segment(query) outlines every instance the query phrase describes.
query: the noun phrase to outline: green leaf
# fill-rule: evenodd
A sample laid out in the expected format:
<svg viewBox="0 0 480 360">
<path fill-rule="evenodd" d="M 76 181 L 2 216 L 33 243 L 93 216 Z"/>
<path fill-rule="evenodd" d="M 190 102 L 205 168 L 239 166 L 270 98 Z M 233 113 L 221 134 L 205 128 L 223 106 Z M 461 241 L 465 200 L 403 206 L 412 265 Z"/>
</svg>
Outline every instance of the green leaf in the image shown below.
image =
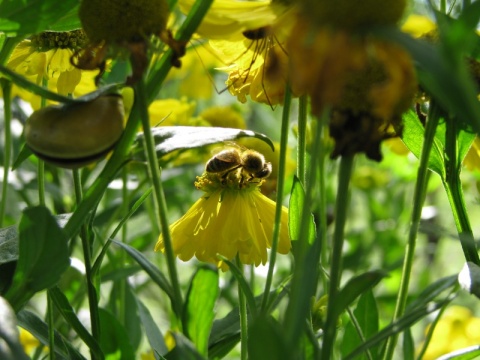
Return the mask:
<svg viewBox="0 0 480 360">
<path fill-rule="evenodd" d="M 166 344 L 165 344 L 163 335 L 158 327 L 151 314 L 144 304 L 140 300 L 137 296 L 136 300 L 140 318 L 143 326 L 148 340 L 153 352 L 162 355 L 167 353 L 168 351 Z"/>
<path fill-rule="evenodd" d="M 341 348 L 342 355 L 345 356 L 348 354 L 358 346 L 363 343 L 363 341 L 373 336 L 378 332 L 379 324 L 378 310 L 375 298 L 371 289 L 369 289 L 361 295 L 356 308 L 353 313 L 362 335 L 362 339 L 355 328 L 352 321 L 347 324 L 345 330 Z M 376 350 L 371 348 L 371 354 L 375 354 Z M 365 354 L 359 359 L 366 359 Z"/>
<path fill-rule="evenodd" d="M 411 328 L 406 328 L 403 334 L 403 354 L 404 358 L 409 359 L 414 359 L 415 357 L 415 346 L 411 330 Z"/>
<path fill-rule="evenodd" d="M 186 337 L 179 333 L 173 333 L 175 340 L 175 346 L 167 355 L 166 353 L 165 359 L 170 360 L 202 360 L 206 359 L 202 355 L 198 353 L 193 343 L 190 342 Z"/>
<path fill-rule="evenodd" d="M 288 223 L 289 235 L 292 241 L 298 240 L 300 235 L 301 220 L 301 216 L 305 200 L 305 192 L 302 184 L 299 179 L 295 175 L 292 187 L 291 196 L 289 202 L 289 221 Z M 313 214 L 312 215 L 309 224 L 308 243 L 311 244 L 313 243 L 316 237 L 316 232 Z"/>
<path fill-rule="evenodd" d="M 161 127 L 152 128 L 152 132 L 156 146 L 155 147 L 157 154 L 159 158 L 173 151 L 183 149 L 191 149 L 213 144 L 226 141 L 232 141 L 244 137 L 254 137 L 266 142 L 274 151 L 274 146 L 271 140 L 265 135 L 248 130 L 243 130 L 230 128 L 212 127 L 180 126 L 159 126 Z M 138 133 L 133 150 L 133 160 L 145 161 L 143 146 L 143 133 Z"/>
<path fill-rule="evenodd" d="M 10 36 L 15 35 L 27 35 L 53 29 L 56 23 L 78 6 L 78 0 L 64 0 L 60 1 L 54 0 L 5 0 L 0 3 L 0 30 Z"/>
<path fill-rule="evenodd" d="M 150 277 L 167 295 L 173 302 L 174 300 L 173 290 L 171 287 L 167 279 L 159 269 L 153 264 L 140 252 L 127 244 L 113 240 L 113 244 L 114 243 L 125 249 L 130 256 L 145 270 Z"/>
<path fill-rule="evenodd" d="M 352 278 L 347 282 L 339 292 L 335 304 L 335 314 L 334 318 L 338 318 L 343 311 L 359 296 L 373 288 L 377 284 L 387 275 L 384 271 L 380 270 L 371 271 Z"/>
<path fill-rule="evenodd" d="M 425 129 L 418 118 L 418 117 L 414 111 L 410 110 L 409 112 L 405 113 L 403 117 L 404 125 L 402 136 L 402 140 L 411 152 L 418 158 L 420 158 L 424 141 Z M 444 161 L 443 143 L 436 137 L 435 137 L 428 163 L 428 168 L 440 175 L 442 179 L 445 177 L 446 171 Z"/>
<path fill-rule="evenodd" d="M 197 349 L 202 355 L 207 356 L 208 344 L 208 340 L 215 315 L 214 308 L 219 292 L 218 282 L 219 278 L 217 269 L 211 266 L 206 265 L 199 268 L 194 275 L 191 281 L 186 300 L 184 314 L 184 325 L 185 323 L 188 336 L 196 346 Z"/>
<path fill-rule="evenodd" d="M 103 354 L 97 342 L 83 325 L 78 318 L 68 300 L 64 294 L 60 291 L 58 287 L 54 287 L 49 290 L 49 294 L 55 305 L 57 309 L 67 322 L 94 354 L 100 358 L 103 358 Z"/>
<path fill-rule="evenodd" d="M 70 263 L 67 243 L 68 239 L 57 223 L 55 219 L 45 207 L 37 207 L 27 208 L 24 212 L 19 225 L 19 256 L 12 286 L 7 294 L 8 299 L 17 310 L 35 293 L 41 290 L 54 286 L 58 281 L 63 273 L 68 267 Z"/>
<path fill-rule="evenodd" d="M 286 355 L 289 353 L 286 347 L 286 342 L 281 332 L 282 326 L 273 317 L 266 315 L 261 315 L 254 320 L 248 327 L 248 351 L 249 359 L 253 360 L 276 359 L 287 359 Z"/>
<path fill-rule="evenodd" d="M 457 285 L 457 275 L 452 275 L 438 280 L 428 286 L 417 296 L 415 300 L 411 301 L 406 308 L 406 312 L 412 311 L 417 308 L 420 308 L 427 305 L 441 294 L 445 291 L 450 290 Z"/>
<path fill-rule="evenodd" d="M 5 299 L 0 297 L 0 319 L 3 319 L 0 323 L 0 358 L 6 360 L 27 360 L 30 358 L 25 353 L 19 339 L 19 332 L 17 326 L 17 321 L 13 310 Z"/>
<path fill-rule="evenodd" d="M 17 315 L 18 321 L 18 325 L 27 330 L 45 346 L 49 346 L 49 340 L 48 325 L 44 322 L 35 314 L 26 310 L 22 310 Z M 84 360 L 85 358 L 80 354 L 78 350 L 74 347 L 55 330 L 54 335 L 55 353 L 67 359 L 76 360 Z"/>
<path fill-rule="evenodd" d="M 12 261 L 16 261 L 18 258 L 18 234 L 16 226 L 11 226 L 6 228 L 0 229 L 0 264 L 4 264 Z"/>
<path fill-rule="evenodd" d="M 99 311 L 101 334 L 99 339 L 101 348 L 106 357 L 110 359 L 134 359 L 135 355 L 134 350 L 129 340 L 126 330 L 114 315 L 104 309 L 100 308 Z"/>
</svg>

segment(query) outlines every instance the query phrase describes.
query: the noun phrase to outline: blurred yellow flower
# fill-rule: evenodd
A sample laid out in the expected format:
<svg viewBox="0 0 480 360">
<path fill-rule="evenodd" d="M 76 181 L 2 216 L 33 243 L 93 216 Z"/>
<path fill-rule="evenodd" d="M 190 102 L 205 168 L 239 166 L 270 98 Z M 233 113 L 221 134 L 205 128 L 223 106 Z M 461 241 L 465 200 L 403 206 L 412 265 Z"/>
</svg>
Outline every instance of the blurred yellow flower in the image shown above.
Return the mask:
<svg viewBox="0 0 480 360">
<path fill-rule="evenodd" d="M 212 126 L 216 127 L 220 127 L 242 129 L 246 129 L 246 124 L 244 119 L 240 112 L 236 110 L 230 106 L 214 106 L 208 108 L 198 115 Z"/>
<path fill-rule="evenodd" d="M 290 56 L 290 74 L 293 92 L 310 94 L 313 115 L 320 116 L 325 108 L 330 108 L 330 134 L 335 140 L 335 148 L 331 154 L 332 158 L 364 152 L 370 159 L 380 161 L 382 157 L 379 147 L 382 141 L 396 135 L 395 131 L 401 130 L 401 114 L 411 106 L 417 88 L 416 77 L 412 61 L 408 53 L 397 45 L 359 34 L 356 30 L 365 24 L 373 26 L 389 24 L 394 25 L 401 17 L 405 4 L 405 0 L 393 0 L 386 3 L 381 0 L 369 0 L 359 8 L 355 2 L 342 0 L 337 2 L 321 1 L 311 9 L 305 7 L 297 19 L 287 44 L 287 49 Z"/>
<path fill-rule="evenodd" d="M 271 245 L 276 203 L 260 193 L 261 180 L 248 176 L 241 167 L 224 173 L 204 172 L 195 183 L 196 188 L 206 193 L 189 209 L 185 215 L 170 226 L 174 252 L 181 260 L 186 261 L 194 256 L 201 261 L 213 263 L 224 270 L 229 269 L 227 265 L 217 257 L 217 253 L 229 259 L 233 259 L 238 255 L 242 263 L 258 265 L 267 263 L 267 250 Z M 281 232 L 277 251 L 282 254 L 287 254 L 291 248 L 288 232 L 288 210 L 283 206 L 281 221 Z M 160 235 L 154 251 L 164 251 L 164 235 Z"/>
<path fill-rule="evenodd" d="M 480 325 L 480 318 L 474 317 L 471 311 L 467 308 L 453 305 L 449 307 L 438 322 L 433 332 L 433 334 L 426 351 L 422 359 L 425 360 L 435 359 L 444 354 L 470 346 L 480 344 L 480 334 L 478 330 Z"/>
<path fill-rule="evenodd" d="M 20 327 L 19 328 L 19 340 L 26 354 L 30 355 L 35 349 L 41 345 L 40 341 L 36 338 L 28 331 Z M 44 351 L 46 350 L 45 348 Z"/>
<path fill-rule="evenodd" d="M 193 117 L 195 111 L 196 105 L 193 101 L 189 102 L 185 99 L 180 100 L 171 98 L 172 99 L 155 100 L 149 107 L 150 122 L 152 126 L 176 126 L 180 125 L 185 126 L 190 126 L 199 125 L 198 120 Z"/>
<path fill-rule="evenodd" d="M 84 45 L 86 41 L 83 31 L 78 30 L 67 32 L 53 32 L 49 31 L 34 35 L 30 39 L 24 40 L 17 45 L 13 51 L 8 61 L 6 66 L 31 81 L 39 85 L 46 84 L 49 89 L 63 95 L 73 94 L 77 96 L 95 90 L 94 78 L 99 71 L 82 71 L 78 69 L 71 64 L 70 59 L 73 53 Z M 19 96 L 26 101 L 31 103 L 34 109 L 40 108 L 40 97 L 24 89 L 19 89 L 14 86 L 13 94 Z"/>
</svg>

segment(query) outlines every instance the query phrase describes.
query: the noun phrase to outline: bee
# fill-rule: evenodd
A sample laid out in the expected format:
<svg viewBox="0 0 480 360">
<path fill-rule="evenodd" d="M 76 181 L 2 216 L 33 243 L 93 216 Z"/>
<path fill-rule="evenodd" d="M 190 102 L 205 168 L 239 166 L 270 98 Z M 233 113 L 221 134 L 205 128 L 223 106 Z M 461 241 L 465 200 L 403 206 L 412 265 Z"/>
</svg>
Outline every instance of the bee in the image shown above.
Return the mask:
<svg viewBox="0 0 480 360">
<path fill-rule="evenodd" d="M 242 185 L 245 181 L 249 182 L 255 179 L 263 179 L 269 176 L 272 171 L 272 167 L 271 163 L 266 161 L 264 156 L 255 150 L 230 148 L 220 152 L 213 157 L 207 162 L 205 170 L 210 173 L 215 173 L 222 174 L 221 179 L 225 181 L 228 175 L 237 169 L 241 169 L 241 178 L 240 182 Z"/>
</svg>

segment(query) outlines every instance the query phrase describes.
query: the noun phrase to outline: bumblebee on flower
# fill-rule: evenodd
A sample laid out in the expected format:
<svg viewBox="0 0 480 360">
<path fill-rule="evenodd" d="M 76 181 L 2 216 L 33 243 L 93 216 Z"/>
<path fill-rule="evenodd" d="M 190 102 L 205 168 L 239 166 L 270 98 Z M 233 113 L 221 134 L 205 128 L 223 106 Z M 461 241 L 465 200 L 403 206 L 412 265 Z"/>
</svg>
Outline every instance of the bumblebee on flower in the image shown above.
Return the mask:
<svg viewBox="0 0 480 360">
<path fill-rule="evenodd" d="M 242 264 L 252 264 L 256 266 L 267 263 L 267 249 L 271 247 L 276 203 L 260 193 L 260 187 L 271 170 L 271 164 L 266 162 L 261 154 L 248 150 L 241 151 L 234 148 L 221 151 L 207 163 L 206 170 L 195 182 L 195 187 L 205 193 L 187 212 L 184 216 L 170 226 L 174 252 L 181 260 L 186 261 L 194 256 L 201 261 L 213 263 L 225 271 L 228 267 L 217 255 L 232 259 L 238 255 Z M 281 228 L 277 252 L 287 254 L 291 247 L 288 231 L 288 210 L 282 206 Z M 163 235 L 160 235 L 154 251 L 164 250 Z"/>
</svg>

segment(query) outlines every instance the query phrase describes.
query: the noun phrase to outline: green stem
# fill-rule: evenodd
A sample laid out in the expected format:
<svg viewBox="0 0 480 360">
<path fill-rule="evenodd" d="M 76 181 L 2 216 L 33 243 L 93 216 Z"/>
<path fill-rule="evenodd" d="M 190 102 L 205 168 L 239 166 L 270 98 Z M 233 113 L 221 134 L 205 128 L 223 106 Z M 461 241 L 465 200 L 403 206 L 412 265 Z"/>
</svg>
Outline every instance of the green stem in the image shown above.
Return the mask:
<svg viewBox="0 0 480 360">
<path fill-rule="evenodd" d="M 273 237 L 268 272 L 262 302 L 262 312 L 266 311 L 267 309 L 269 294 L 273 279 L 273 275 L 277 252 L 278 244 L 281 228 L 282 200 L 284 191 L 286 166 L 286 156 L 288 144 L 288 137 L 291 102 L 292 95 L 289 86 L 286 84 L 283 108 L 281 133 L 279 163 L 276 200 L 275 219 L 273 230 Z M 283 231 L 288 231 L 288 229 L 283 229 Z"/>
<path fill-rule="evenodd" d="M 100 339 L 100 328 L 99 311 L 97 297 L 97 293 L 94 284 L 92 270 L 92 260 L 90 240 L 87 227 L 85 224 L 81 226 L 80 233 L 80 237 L 82 244 L 86 277 L 86 281 L 90 314 L 91 327 L 92 331 L 92 336 L 96 339 Z M 79 169 L 75 169 L 73 172 L 73 176 L 76 199 L 77 204 L 81 203 L 83 194 Z M 91 352 L 91 358 L 95 359 L 97 358 L 94 352 Z"/>
<path fill-rule="evenodd" d="M 119 319 L 121 324 L 125 325 L 126 315 L 126 305 L 127 301 L 126 294 L 127 279 L 119 279 Z M 128 208 L 129 204 L 128 189 L 127 184 L 128 180 L 126 168 L 122 168 L 122 178 L 123 182 L 122 191 L 122 207 L 121 212 L 123 217 L 128 214 L 129 210 Z M 126 255 L 127 255 L 125 251 L 121 251 L 119 255 L 119 269 L 123 268 L 126 262 Z M 125 222 L 122 228 L 121 240 L 123 243 L 127 243 L 127 222 Z"/>
<path fill-rule="evenodd" d="M 354 161 L 354 155 L 342 156 L 340 164 L 335 213 L 335 224 L 333 238 L 333 247 L 331 257 L 330 282 L 328 295 L 327 316 L 324 335 L 322 345 L 322 359 L 329 359 L 332 357 L 337 327 L 338 317 L 335 313 L 335 306 L 342 273 L 342 255 L 344 239 L 344 233 L 347 216 L 347 212 L 349 204 L 349 187 Z"/>
<path fill-rule="evenodd" d="M 2 183 L 2 193 L 0 205 L 0 227 L 4 226 L 3 225 L 5 215 L 7 200 L 8 185 L 9 183 L 8 179 L 10 171 L 11 157 L 12 146 L 11 125 L 11 120 L 12 116 L 11 111 L 11 82 L 7 80 L 2 78 L 0 81 L 0 85 L 3 93 L 4 121 L 4 133 L 5 137 L 4 142 L 4 154 L 3 165 L 4 169 Z"/>
<path fill-rule="evenodd" d="M 320 258 L 320 252 L 316 253 L 320 248 L 323 240 L 317 237 L 314 244 L 309 243 L 311 235 L 309 231 L 312 218 L 312 207 L 314 190 L 317 186 L 316 179 L 319 170 L 323 173 L 322 161 L 319 160 L 324 157 L 322 140 L 324 124 L 328 123 L 329 115 L 329 109 L 325 109 L 317 125 L 312 148 L 309 171 L 306 180 L 305 200 L 303 206 L 300 221 L 300 229 L 299 238 L 297 242 L 295 269 L 293 275 L 290 298 L 284 322 L 286 334 L 285 338 L 289 340 L 288 347 L 291 349 L 292 353 L 296 352 L 299 340 L 305 325 L 305 320 L 308 316 L 311 301 L 311 297 L 315 294 L 317 279 L 317 268 Z M 325 193 L 321 188 L 320 193 Z"/>
<path fill-rule="evenodd" d="M 455 223 L 459 236 L 461 244 L 466 260 L 474 263 L 480 266 L 480 260 L 476 246 L 471 226 L 466 208 L 460 178 L 461 167 L 463 159 L 459 159 L 457 145 L 458 130 L 456 120 L 448 117 L 447 122 L 445 142 L 445 149 L 446 175 L 443 182 L 446 193 L 450 203 Z"/>
<path fill-rule="evenodd" d="M 297 176 L 301 183 L 305 186 L 306 168 L 306 145 L 307 111 L 308 99 L 306 95 L 304 95 L 299 98 L 299 106 L 297 142 Z"/>
<path fill-rule="evenodd" d="M 55 348 L 54 333 L 55 329 L 54 320 L 54 316 L 53 312 L 54 306 L 52 298 L 49 289 L 47 292 L 47 311 L 48 327 L 49 349 L 49 358 L 50 360 L 54 360 L 55 358 Z"/>
<path fill-rule="evenodd" d="M 143 77 L 135 86 L 135 101 L 139 103 L 140 111 L 140 116 L 144 132 L 145 148 L 147 155 L 149 171 L 152 178 L 152 183 L 154 191 L 155 204 L 163 236 L 165 248 L 165 252 L 170 279 L 175 296 L 174 309 L 177 319 L 181 319 L 182 304 L 183 304 L 177 272 L 175 258 L 169 226 L 167 212 L 167 205 L 161 180 L 161 171 L 159 166 L 149 119 L 147 95 Z"/>
<path fill-rule="evenodd" d="M 392 322 L 396 321 L 404 314 L 408 293 L 410 278 L 412 270 L 417 236 L 421 218 L 421 212 L 425 199 L 428 180 L 428 163 L 432 146 L 433 144 L 436 130 L 440 116 L 438 107 L 432 101 L 429 111 L 426 124 L 424 139 L 417 176 L 413 198 L 413 206 L 411 218 L 411 225 L 409 231 L 408 239 L 405 251 L 405 256 L 403 265 L 401 281 Z M 392 359 L 395 347 L 398 339 L 398 335 L 394 335 L 387 340 L 383 360 Z"/>
<path fill-rule="evenodd" d="M 240 356 L 241 360 L 247 360 L 248 356 L 248 327 L 247 308 L 245 296 L 243 292 L 239 282 L 237 282 L 238 288 L 239 307 L 240 327 L 241 334 L 240 338 L 241 342 L 241 354 Z M 238 268 L 243 272 L 243 265 L 237 253 L 236 261 Z"/>
</svg>

